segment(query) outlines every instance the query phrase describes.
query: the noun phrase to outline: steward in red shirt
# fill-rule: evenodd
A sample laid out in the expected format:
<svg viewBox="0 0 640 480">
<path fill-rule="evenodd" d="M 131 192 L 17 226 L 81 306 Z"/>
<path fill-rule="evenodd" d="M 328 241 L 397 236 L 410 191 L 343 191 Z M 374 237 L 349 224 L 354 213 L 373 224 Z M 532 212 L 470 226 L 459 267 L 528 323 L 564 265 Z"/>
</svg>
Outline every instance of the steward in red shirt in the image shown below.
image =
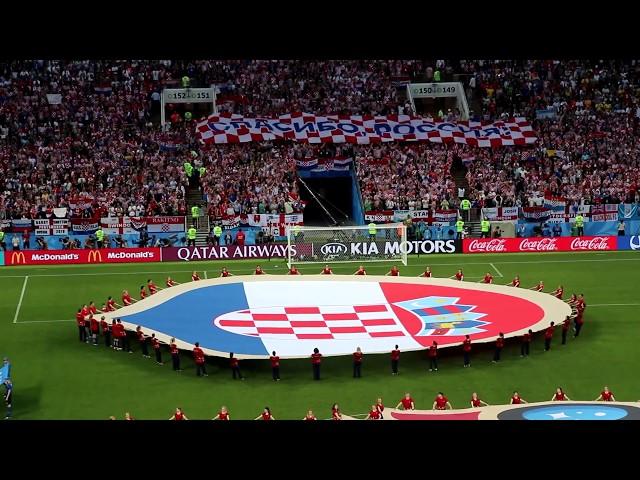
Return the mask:
<svg viewBox="0 0 640 480">
<path fill-rule="evenodd" d="M 272 371 L 272 376 L 274 381 L 280 381 L 280 357 L 276 355 L 276 351 L 273 351 L 271 356 L 270 359 Z"/>
<path fill-rule="evenodd" d="M 376 407 L 376 405 L 372 405 L 371 408 L 371 409 L 367 417 L 365 418 L 368 420 L 379 420 L 380 418 L 380 413 Z"/>
<path fill-rule="evenodd" d="M 322 354 L 319 353 L 319 349 L 315 347 L 314 352 L 311 356 L 312 365 L 313 369 L 313 379 L 316 380 L 320 380 L 320 369 Z"/>
<path fill-rule="evenodd" d="M 141 286 L 139 295 L 141 300 L 147 297 L 146 291 L 144 286 Z"/>
<path fill-rule="evenodd" d="M 211 420 L 219 420 L 228 421 L 230 420 L 230 416 L 226 406 L 222 406 L 220 412 Z"/>
<path fill-rule="evenodd" d="M 447 398 L 442 392 L 439 392 L 436 397 L 433 403 L 433 410 L 441 410 L 452 409 L 452 407 Z"/>
<path fill-rule="evenodd" d="M 98 320 L 92 315 L 90 317 L 90 328 L 92 337 L 92 341 L 94 346 L 97 346 L 98 342 L 99 327 L 100 325 Z"/>
<path fill-rule="evenodd" d="M 493 279 L 492 275 L 488 272 L 484 275 L 483 283 L 487 284 L 491 284 L 493 283 Z"/>
<path fill-rule="evenodd" d="M 436 341 L 433 341 L 431 346 L 429 347 L 428 352 L 428 356 L 430 363 L 429 371 L 438 371 L 437 354 L 437 345 L 438 345 Z"/>
<path fill-rule="evenodd" d="M 153 347 L 155 353 L 156 363 L 159 365 L 163 365 L 161 354 L 161 348 L 159 340 L 155 337 L 155 333 L 153 333 L 151 337 L 151 341 L 152 349 Z"/>
<path fill-rule="evenodd" d="M 232 351 L 229 355 L 230 361 L 230 365 L 232 372 L 232 376 L 234 380 L 238 378 L 244 381 L 244 377 L 243 377 L 239 368 L 239 361 L 234 355 Z"/>
<path fill-rule="evenodd" d="M 376 408 L 380 414 L 380 418 L 383 419 L 384 405 L 382 399 L 383 398 L 378 398 L 375 407 L 376 405 Z"/>
<path fill-rule="evenodd" d="M 83 342 L 87 342 L 87 338 L 86 334 L 85 325 L 84 315 L 83 314 L 82 309 L 78 309 L 77 313 L 76 314 L 76 320 L 78 328 L 79 334 L 79 341 Z"/>
<path fill-rule="evenodd" d="M 128 306 L 132 304 L 134 302 L 133 301 L 130 295 L 127 290 L 123 290 L 122 297 L 123 306 Z"/>
<path fill-rule="evenodd" d="M 419 277 L 427 278 L 431 278 L 432 277 L 432 273 L 430 267 L 426 267 L 425 271 L 421 274 L 420 273 Z"/>
<path fill-rule="evenodd" d="M 115 302 L 112 298 L 110 295 L 106 303 L 106 312 L 116 311 L 116 306 Z"/>
<path fill-rule="evenodd" d="M 189 420 L 183 412 L 182 409 L 178 407 L 177 409 L 176 407 L 176 411 L 174 414 L 169 420 L 174 420 L 178 421 L 185 420 Z"/>
<path fill-rule="evenodd" d="M 363 354 L 360 347 L 357 347 L 356 351 L 353 354 L 353 378 L 360 378 L 361 376 L 361 366 L 362 362 Z"/>
<path fill-rule="evenodd" d="M 561 344 L 564 345 L 566 344 L 566 340 L 568 332 L 570 328 L 570 325 L 571 321 L 570 316 L 566 316 L 565 320 L 563 321 L 562 328 L 562 339 Z"/>
<path fill-rule="evenodd" d="M 197 376 L 208 376 L 205 365 L 205 356 L 203 350 L 199 346 L 199 342 L 196 342 L 193 351 L 193 355 L 196 367 Z"/>
<path fill-rule="evenodd" d="M 269 407 L 265 407 L 263 411 L 259 416 L 254 419 L 256 420 L 275 420 L 270 411 Z"/>
<path fill-rule="evenodd" d="M 342 420 L 342 417 L 339 406 L 336 402 L 332 406 L 332 420 Z"/>
<path fill-rule="evenodd" d="M 266 273 L 261 267 L 262 266 L 258 265 L 255 270 L 254 275 L 262 275 Z"/>
<path fill-rule="evenodd" d="M 551 400 L 554 401 L 568 401 L 570 400 L 568 396 L 564 393 L 562 388 L 558 387 L 556 391 Z"/>
<path fill-rule="evenodd" d="M 398 349 L 398 345 L 395 345 L 395 349 L 391 351 L 391 357 L 392 375 L 398 375 L 398 367 L 400 355 L 400 350 Z"/>
<path fill-rule="evenodd" d="M 394 265 L 390 270 L 385 276 L 399 276 L 399 271 L 398 267 Z"/>
<path fill-rule="evenodd" d="M 288 275 L 300 275 L 300 274 L 299 270 L 294 266 L 296 265 L 292 265 L 288 272 Z"/>
<path fill-rule="evenodd" d="M 195 270 L 192 274 L 192 281 L 199 281 L 200 279 L 199 275 L 198 274 Z"/>
<path fill-rule="evenodd" d="M 111 334 L 110 330 L 109 325 L 106 321 L 104 316 L 102 316 L 101 319 L 100 324 L 102 332 L 102 334 L 105 340 L 105 346 L 110 348 L 111 344 Z"/>
<path fill-rule="evenodd" d="M 354 273 L 354 275 L 367 275 L 366 271 L 364 267 L 365 266 L 360 265 L 358 269 Z"/>
<path fill-rule="evenodd" d="M 551 343 L 553 337 L 554 331 L 554 322 L 552 321 L 545 331 L 544 337 L 545 339 L 545 346 L 544 350 L 547 351 L 550 349 Z"/>
<path fill-rule="evenodd" d="M 524 357 L 529 355 L 530 349 L 530 345 L 532 338 L 533 333 L 532 330 L 530 330 L 522 336 L 521 345 L 521 357 Z"/>
<path fill-rule="evenodd" d="M 321 274 L 328 275 L 333 275 L 332 269 L 328 266 L 330 265 L 325 265 L 325 267 L 321 270 Z"/>
<path fill-rule="evenodd" d="M 474 409 L 475 408 L 483 406 L 488 406 L 488 404 L 479 398 L 477 393 L 473 392 L 471 399 L 471 405 Z"/>
<path fill-rule="evenodd" d="M 303 419 L 303 420 L 308 421 L 313 421 L 317 420 L 316 416 L 314 415 L 312 410 L 309 410 L 307 414 Z"/>
<path fill-rule="evenodd" d="M 463 281 L 464 279 L 464 275 L 461 268 L 456 272 L 455 277 L 455 279 L 459 281 Z"/>
<path fill-rule="evenodd" d="M 471 345 L 471 341 L 469 335 L 466 335 L 462 345 L 463 349 L 464 363 L 464 367 L 470 367 L 470 359 Z"/>
<path fill-rule="evenodd" d="M 616 401 L 612 391 L 611 392 L 607 386 L 606 385 L 598 398 L 596 398 L 596 401 Z"/>
<path fill-rule="evenodd" d="M 518 392 L 516 391 L 515 390 L 510 400 L 510 404 L 515 405 L 529 403 L 520 397 Z"/>
<path fill-rule="evenodd" d="M 226 267 L 223 267 L 220 277 L 225 277 L 223 278 L 229 277 L 234 275 L 232 274 L 228 271 Z"/>
<path fill-rule="evenodd" d="M 175 342 L 175 338 L 170 339 L 170 345 L 169 345 L 171 357 L 172 359 L 172 366 L 174 371 L 182 371 L 180 367 L 180 361 L 179 350 L 176 343 Z"/>
<path fill-rule="evenodd" d="M 559 299 L 562 300 L 564 290 L 562 285 L 559 285 L 558 287 L 553 293 L 554 296 Z"/>
<path fill-rule="evenodd" d="M 148 346 L 147 337 L 144 333 L 139 325 L 136 329 L 136 335 L 140 345 L 143 357 L 147 358 L 151 358 L 150 357 L 148 350 Z"/>
<path fill-rule="evenodd" d="M 492 361 L 494 363 L 500 362 L 500 358 L 501 352 L 504 346 L 504 333 L 500 332 L 498 337 L 496 340 L 495 348 L 494 357 Z"/>
<path fill-rule="evenodd" d="M 158 289 L 157 288 L 151 279 L 148 279 L 148 283 L 147 284 L 149 291 L 151 295 L 157 293 Z"/>
</svg>

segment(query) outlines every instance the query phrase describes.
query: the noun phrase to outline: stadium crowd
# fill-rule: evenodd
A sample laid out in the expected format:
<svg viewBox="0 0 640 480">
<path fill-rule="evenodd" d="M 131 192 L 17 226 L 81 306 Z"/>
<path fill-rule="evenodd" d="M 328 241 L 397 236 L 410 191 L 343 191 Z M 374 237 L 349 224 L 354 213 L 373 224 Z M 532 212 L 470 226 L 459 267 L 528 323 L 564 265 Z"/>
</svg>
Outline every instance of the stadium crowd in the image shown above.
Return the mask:
<svg viewBox="0 0 640 480">
<path fill-rule="evenodd" d="M 433 144 L 389 144 L 382 146 L 357 146 L 353 148 L 367 208 L 410 208 L 457 203 L 458 192 L 449 171 L 454 155 L 469 161 L 467 196 L 478 206 L 537 205 L 546 194 L 562 195 L 577 203 L 640 202 L 640 175 L 638 131 L 640 65 L 635 61 L 432 61 L 189 61 L 73 61 L 31 60 L 0 64 L 0 215 L 9 218 L 34 218 L 50 216 L 54 208 L 69 208 L 68 216 L 162 215 L 185 214 L 189 180 L 182 166 L 187 160 L 205 168 L 201 187 L 208 201 L 208 211 L 220 213 L 282 212 L 299 210 L 294 161 L 301 148 L 287 144 L 268 144 L 200 147 L 195 135 L 195 119 L 168 105 L 169 132 L 161 132 L 158 119 L 161 89 L 179 86 L 186 75 L 190 86 L 217 85 L 220 111 L 266 116 L 302 110 L 318 114 L 377 114 L 410 113 L 410 106 L 402 92 L 403 81 L 449 81 L 460 73 L 476 118 L 487 120 L 523 115 L 532 121 L 540 139 L 535 149 L 481 149 Z M 550 118 L 536 120 L 537 110 L 553 111 Z M 303 158 L 318 153 L 316 147 L 309 147 Z"/>
</svg>

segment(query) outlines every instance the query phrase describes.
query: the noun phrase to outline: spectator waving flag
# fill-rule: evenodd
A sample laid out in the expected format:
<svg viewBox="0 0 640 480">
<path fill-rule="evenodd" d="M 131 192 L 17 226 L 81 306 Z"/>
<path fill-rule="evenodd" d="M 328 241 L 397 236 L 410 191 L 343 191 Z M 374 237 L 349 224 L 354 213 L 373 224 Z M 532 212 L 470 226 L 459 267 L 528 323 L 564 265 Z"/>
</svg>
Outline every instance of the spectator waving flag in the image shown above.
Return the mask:
<svg viewBox="0 0 640 480">
<path fill-rule="evenodd" d="M 566 205 L 567 203 L 565 198 L 557 196 L 545 195 L 544 200 L 544 208 L 556 212 L 565 211 Z"/>
</svg>

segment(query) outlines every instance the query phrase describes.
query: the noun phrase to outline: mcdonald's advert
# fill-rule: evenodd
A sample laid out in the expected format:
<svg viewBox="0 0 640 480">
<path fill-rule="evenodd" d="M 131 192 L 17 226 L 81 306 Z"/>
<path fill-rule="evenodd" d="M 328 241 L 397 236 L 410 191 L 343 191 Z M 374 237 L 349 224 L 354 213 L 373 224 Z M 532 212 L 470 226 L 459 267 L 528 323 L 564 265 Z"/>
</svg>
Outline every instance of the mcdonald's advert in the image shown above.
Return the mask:
<svg viewBox="0 0 640 480">
<path fill-rule="evenodd" d="M 76 264 L 124 263 L 161 262 L 161 248 L 128 248 L 126 249 L 103 249 L 99 250 L 95 249 L 61 250 L 41 250 L 7 251 L 4 256 L 4 265 L 8 266 L 31 265 Z"/>
</svg>

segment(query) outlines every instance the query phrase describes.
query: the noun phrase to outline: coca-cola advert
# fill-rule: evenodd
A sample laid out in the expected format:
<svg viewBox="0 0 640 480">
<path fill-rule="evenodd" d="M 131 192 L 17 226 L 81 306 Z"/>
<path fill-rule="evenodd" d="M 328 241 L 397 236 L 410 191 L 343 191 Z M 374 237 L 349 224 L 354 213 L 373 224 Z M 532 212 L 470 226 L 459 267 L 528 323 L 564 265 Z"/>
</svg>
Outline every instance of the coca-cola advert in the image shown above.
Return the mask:
<svg viewBox="0 0 640 480">
<path fill-rule="evenodd" d="M 542 237 L 520 238 L 478 239 L 467 239 L 463 240 L 463 253 L 489 253 L 552 252 L 587 251 L 606 251 L 617 250 L 617 237 L 613 236 L 586 236 L 584 237 Z"/>
</svg>

